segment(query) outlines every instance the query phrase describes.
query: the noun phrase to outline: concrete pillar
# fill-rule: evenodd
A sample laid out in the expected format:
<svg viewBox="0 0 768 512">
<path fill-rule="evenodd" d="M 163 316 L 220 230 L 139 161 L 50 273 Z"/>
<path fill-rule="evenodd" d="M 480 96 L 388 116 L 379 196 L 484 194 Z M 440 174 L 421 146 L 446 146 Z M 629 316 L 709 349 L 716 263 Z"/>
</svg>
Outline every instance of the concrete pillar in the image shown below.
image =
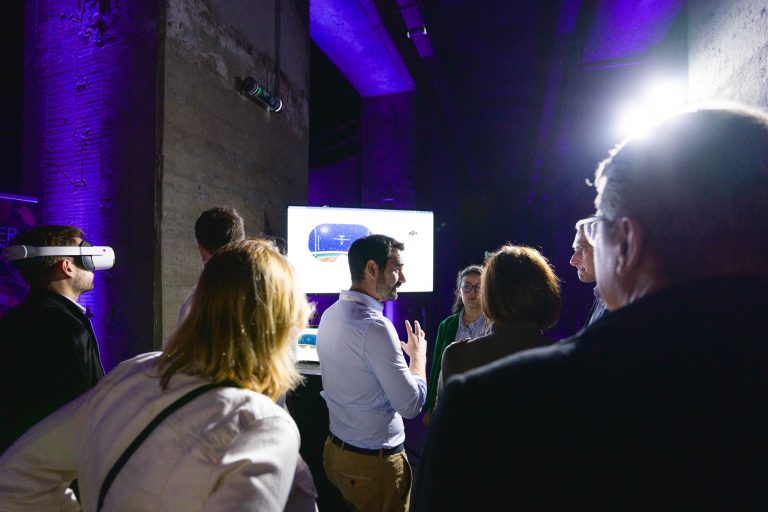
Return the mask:
<svg viewBox="0 0 768 512">
<path fill-rule="evenodd" d="M 39 223 L 72 224 L 84 230 L 89 241 L 114 247 L 117 261 L 113 270 L 96 273 L 94 290 L 82 296 L 81 303 L 91 308 L 105 368 L 111 368 L 121 360 L 153 347 L 154 280 L 156 276 L 153 256 L 157 242 L 155 226 L 158 56 L 158 1 L 138 0 L 130 3 L 64 0 L 38 1 L 28 0 L 25 7 L 24 190 L 39 197 Z"/>
<path fill-rule="evenodd" d="M 109 369 L 122 360 L 157 347 L 175 326 L 179 307 L 202 270 L 192 229 L 199 212 L 214 205 L 232 205 L 244 216 L 248 235 L 271 234 L 285 237 L 286 205 L 307 202 L 309 54 L 308 3 L 299 1 L 235 0 L 139 0 L 128 2 L 53 0 L 47 2 L 25 1 L 24 190 L 40 199 L 40 223 L 74 224 L 84 229 L 90 242 L 112 245 L 117 255 L 114 270 L 97 273 L 95 291 L 83 295 L 82 302 L 91 307 L 105 365 Z M 272 113 L 243 96 L 237 88 L 238 80 L 250 75 L 264 82 L 285 104 L 281 113 Z"/>
<path fill-rule="evenodd" d="M 170 0 L 167 7 L 164 49 L 163 139 L 162 206 L 158 213 L 161 232 L 162 336 L 168 336 L 175 326 L 180 305 L 192 288 L 201 270 L 201 264 L 194 236 L 194 222 L 202 211 L 213 206 L 234 206 L 244 218 L 247 235 L 272 234 L 285 238 L 288 204 L 306 204 L 308 172 L 309 68 L 309 23 L 307 3 L 239 0 Z M 238 92 L 236 83 L 249 75 L 262 82 L 284 102 L 281 112 L 271 112 Z M 276 50 L 279 54 L 280 68 L 276 69 Z M 281 7 L 277 20 L 276 4 Z"/>
</svg>

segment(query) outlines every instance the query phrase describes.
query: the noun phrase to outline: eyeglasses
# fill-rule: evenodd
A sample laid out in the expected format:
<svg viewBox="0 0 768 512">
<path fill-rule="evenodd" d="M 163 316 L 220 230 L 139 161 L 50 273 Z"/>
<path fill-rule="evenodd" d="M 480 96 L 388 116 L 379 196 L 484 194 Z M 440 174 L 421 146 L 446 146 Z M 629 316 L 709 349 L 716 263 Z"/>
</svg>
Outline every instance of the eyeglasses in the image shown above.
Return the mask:
<svg viewBox="0 0 768 512">
<path fill-rule="evenodd" d="M 467 293 L 473 290 L 479 294 L 480 290 L 481 285 L 479 284 L 475 285 L 471 285 L 471 284 L 466 283 L 461 286 L 461 290 L 466 293 Z"/>
<path fill-rule="evenodd" d="M 601 221 L 610 222 L 614 222 L 603 215 L 595 215 L 578 221 L 576 224 L 576 229 L 583 229 L 585 237 L 590 244 L 594 246 L 596 239 L 596 233 L 597 223 Z"/>
</svg>

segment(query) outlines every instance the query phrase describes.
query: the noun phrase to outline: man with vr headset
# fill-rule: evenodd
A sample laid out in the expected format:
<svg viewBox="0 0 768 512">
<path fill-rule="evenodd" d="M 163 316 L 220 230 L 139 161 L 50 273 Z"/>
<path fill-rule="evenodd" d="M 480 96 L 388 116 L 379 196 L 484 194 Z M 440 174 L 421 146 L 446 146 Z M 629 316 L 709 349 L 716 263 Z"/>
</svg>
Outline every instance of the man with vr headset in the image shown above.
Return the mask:
<svg viewBox="0 0 768 512">
<path fill-rule="evenodd" d="M 48 225 L 39 227 L 17 236 L 6 250 L 6 258 L 14 264 L 31 289 L 25 300 L 0 319 L 0 440 L 0 455 L 25 431 L 58 408 L 94 386 L 104 374 L 99 355 L 97 342 L 85 308 L 76 302 L 82 293 L 93 289 L 93 271 L 110 268 L 114 262 L 114 253 L 110 247 L 93 247 L 85 241 L 83 232 L 76 227 Z"/>
</svg>

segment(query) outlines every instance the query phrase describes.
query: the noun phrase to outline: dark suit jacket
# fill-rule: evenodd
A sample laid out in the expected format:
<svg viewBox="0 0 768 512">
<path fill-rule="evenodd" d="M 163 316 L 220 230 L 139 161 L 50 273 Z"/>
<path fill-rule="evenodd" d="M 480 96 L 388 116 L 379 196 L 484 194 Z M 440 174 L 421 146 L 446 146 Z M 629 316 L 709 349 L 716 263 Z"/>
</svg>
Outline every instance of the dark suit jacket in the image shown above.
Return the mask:
<svg viewBox="0 0 768 512">
<path fill-rule="evenodd" d="M 509 323 L 494 322 L 488 335 L 473 339 L 467 339 L 454 342 L 445 349 L 442 357 L 439 393 L 450 377 L 490 363 L 509 355 L 529 349 L 541 347 L 552 344 L 556 341 L 544 336 L 535 324 L 523 322 Z"/>
<path fill-rule="evenodd" d="M 94 386 L 104 374 L 99 357 L 97 343 L 90 323 L 79 308 L 67 298 L 48 290 L 33 288 L 23 302 L 0 319 L 0 419 L 0 454 L 30 427 L 58 408 Z"/>
<path fill-rule="evenodd" d="M 599 294 L 597 287 L 595 287 L 594 292 L 595 297 L 585 323 L 585 327 L 586 327 L 597 321 L 600 317 L 606 313 L 607 309 L 605 304 Z"/>
<path fill-rule="evenodd" d="M 414 511 L 474 510 L 765 510 L 768 506 L 768 289 L 768 280 L 755 278 L 725 278 L 697 282 L 653 294 L 608 314 L 573 338 L 551 346 L 523 352 L 449 380 L 432 423 L 414 497 Z"/>
</svg>

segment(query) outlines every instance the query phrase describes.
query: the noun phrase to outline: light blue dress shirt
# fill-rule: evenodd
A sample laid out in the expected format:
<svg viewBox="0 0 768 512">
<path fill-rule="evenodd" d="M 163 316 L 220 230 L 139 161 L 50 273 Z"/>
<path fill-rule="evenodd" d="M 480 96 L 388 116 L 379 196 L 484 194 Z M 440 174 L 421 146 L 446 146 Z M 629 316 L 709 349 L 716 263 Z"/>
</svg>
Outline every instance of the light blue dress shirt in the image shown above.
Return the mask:
<svg viewBox="0 0 768 512">
<path fill-rule="evenodd" d="M 342 291 L 338 301 L 328 308 L 321 317 L 317 337 L 317 350 L 322 370 L 323 397 L 328 405 L 331 434 L 347 443 L 365 449 L 391 448 L 404 442 L 405 436 L 402 417 L 412 418 L 418 415 L 426 399 L 426 380 L 411 374 L 405 360 L 397 333 L 390 320 L 383 316 L 383 304 L 366 294 L 352 291 Z"/>
</svg>

